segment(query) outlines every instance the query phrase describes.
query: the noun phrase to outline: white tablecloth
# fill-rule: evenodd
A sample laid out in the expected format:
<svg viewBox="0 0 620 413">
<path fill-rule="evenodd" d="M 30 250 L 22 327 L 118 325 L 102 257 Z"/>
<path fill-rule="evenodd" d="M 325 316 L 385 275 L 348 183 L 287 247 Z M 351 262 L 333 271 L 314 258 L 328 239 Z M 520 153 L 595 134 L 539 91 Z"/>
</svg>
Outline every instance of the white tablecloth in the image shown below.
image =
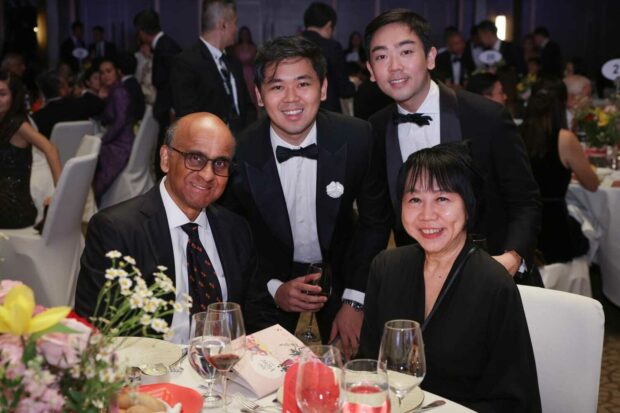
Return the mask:
<svg viewBox="0 0 620 413">
<path fill-rule="evenodd" d="M 601 270 L 603 294 L 613 303 L 620 306 L 620 188 L 612 188 L 611 183 L 615 180 L 620 180 L 620 171 L 615 171 L 604 179 L 596 192 L 589 192 L 577 184 L 570 185 L 567 195 L 567 203 L 577 205 L 587 214 L 594 225 L 601 229 L 600 245 L 594 260 L 599 264 Z"/>
<path fill-rule="evenodd" d="M 197 387 L 204 382 L 201 378 L 192 368 L 186 358 L 182 364 L 183 372 L 175 377 L 172 377 L 171 382 L 183 386 L 193 388 L 202 393 L 203 390 Z M 432 412 L 441 413 L 464 413 L 473 411 L 465 407 L 429 392 L 424 392 L 425 394 L 423 405 L 438 399 L 444 399 L 447 403 L 442 406 L 432 410 Z M 275 397 L 275 393 L 258 400 L 256 398 L 252 392 L 240 386 L 235 383 L 229 382 L 227 394 L 232 395 L 236 393 L 241 393 L 247 398 L 263 406 L 274 405 L 273 401 Z M 242 406 L 235 399 L 228 407 L 228 412 L 239 412 Z M 218 409 L 208 410 L 209 411 L 219 411 Z"/>
</svg>

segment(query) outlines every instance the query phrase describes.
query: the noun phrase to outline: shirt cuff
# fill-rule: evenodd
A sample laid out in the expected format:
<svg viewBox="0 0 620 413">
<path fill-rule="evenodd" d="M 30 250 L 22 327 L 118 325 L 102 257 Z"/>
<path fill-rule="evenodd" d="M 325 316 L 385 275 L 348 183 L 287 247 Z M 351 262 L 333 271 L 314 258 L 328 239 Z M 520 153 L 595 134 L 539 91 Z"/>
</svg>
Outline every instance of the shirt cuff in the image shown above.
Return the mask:
<svg viewBox="0 0 620 413">
<path fill-rule="evenodd" d="M 273 298 L 275 299 L 275 295 L 278 289 L 283 283 L 283 282 L 277 279 L 272 279 L 268 281 L 267 286 L 268 291 L 272 297 Z"/>
<path fill-rule="evenodd" d="M 528 269 L 527 270 L 527 266 L 524 260 L 522 258 L 520 266 L 518 270 L 518 273 L 526 273 Z"/>
<path fill-rule="evenodd" d="M 351 289 L 345 289 L 343 293 L 342 298 L 343 299 L 351 300 L 363 305 L 364 303 L 365 295 L 366 294 L 359 291 Z"/>
</svg>

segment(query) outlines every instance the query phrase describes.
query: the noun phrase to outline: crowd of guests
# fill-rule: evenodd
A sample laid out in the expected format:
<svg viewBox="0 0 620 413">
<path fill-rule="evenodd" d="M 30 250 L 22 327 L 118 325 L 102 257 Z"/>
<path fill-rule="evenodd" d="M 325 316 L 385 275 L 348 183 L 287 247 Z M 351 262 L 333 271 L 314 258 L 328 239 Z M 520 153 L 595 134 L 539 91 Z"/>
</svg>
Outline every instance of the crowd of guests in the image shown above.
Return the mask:
<svg viewBox="0 0 620 413">
<path fill-rule="evenodd" d="M 55 123 L 94 117 L 105 129 L 93 186 L 97 202 L 127 164 L 135 136 L 134 128 L 150 103 L 160 128 L 154 167 L 162 180 L 145 194 L 98 212 L 89 223 L 76 294 L 76 311 L 85 317 L 94 314 L 93 299 L 106 279 L 106 251 L 119 250 L 137 260 L 148 283 L 158 264 L 166 266 L 179 294 L 190 294 L 196 312 L 215 300 L 242 302 L 249 332 L 278 323 L 294 333 L 301 312 L 315 312 L 323 342 L 341 341 L 346 355 L 376 357 L 383 322 L 401 317 L 419 321 L 424 331 L 429 372 L 423 387 L 481 412 L 540 412 L 535 360 L 516 283 L 543 286 L 537 267 L 543 263 L 566 262 L 585 253 L 589 244 L 568 212 L 564 199 L 572 173 L 586 189 L 596 191 L 598 183 L 568 118 L 587 103 L 593 90 L 588 79 L 577 72 L 564 76 L 560 48 L 541 26 L 520 47 L 498 39 L 496 26 L 489 20 L 476 25 L 468 42 L 455 27 L 445 31 L 445 49 L 440 52 L 430 42 L 430 26 L 424 18 L 406 9 L 389 10 L 374 18 L 362 33 L 352 33 L 346 50 L 333 37 L 338 15 L 326 3 L 312 3 L 304 14 L 304 32 L 277 38 L 257 47 L 247 26 L 237 30 L 237 10 L 233 0 L 210 0 L 203 3 L 200 38 L 185 51 L 161 28 L 157 12 L 148 9 L 135 15 L 134 24 L 140 44 L 137 53 L 119 53 L 99 25 L 93 28 L 93 44 L 86 48 L 83 25 L 77 21 L 61 49 L 62 65 L 37 77 L 38 91 L 28 90 L 20 81 L 24 63 L 8 55 L 0 75 L 0 229 L 32 226 L 36 212 L 28 190 L 33 146 L 44 152 L 56 183 L 62 170 L 57 151 L 49 140 Z M 331 296 L 320 295 L 307 266 L 319 262 L 328 263 L 334 275 Z M 177 342 L 188 341 L 189 315 L 175 313 L 170 320 Z M 479 59 L 485 49 L 501 52 L 501 64 L 487 65 Z M 355 117 L 342 114 L 341 100 L 354 97 Z M 485 237 L 485 251 L 474 244 L 471 234 Z M 398 247 L 385 251 L 391 232 Z M 519 128 L 512 118 L 518 114 L 523 120 Z"/>
</svg>

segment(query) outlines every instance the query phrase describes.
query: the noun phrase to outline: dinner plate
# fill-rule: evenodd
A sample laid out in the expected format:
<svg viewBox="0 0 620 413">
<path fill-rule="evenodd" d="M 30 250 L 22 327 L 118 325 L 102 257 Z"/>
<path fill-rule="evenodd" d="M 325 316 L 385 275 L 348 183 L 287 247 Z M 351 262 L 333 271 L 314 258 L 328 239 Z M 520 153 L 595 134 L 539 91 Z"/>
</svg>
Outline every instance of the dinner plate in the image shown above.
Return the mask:
<svg viewBox="0 0 620 413">
<path fill-rule="evenodd" d="M 182 407 L 181 413 L 200 413 L 203 405 L 203 399 L 201 395 L 193 389 L 169 383 L 159 383 L 155 384 L 143 385 L 138 387 L 138 392 L 148 394 L 151 396 L 161 400 L 169 405 L 169 406 L 174 407 L 177 403 L 181 403 Z"/>
<path fill-rule="evenodd" d="M 119 337 L 114 339 L 113 344 L 116 350 L 121 366 L 136 366 L 151 365 L 161 363 L 168 366 L 178 360 L 182 354 L 182 350 L 178 345 L 162 340 L 140 337 Z"/>
<path fill-rule="evenodd" d="M 412 410 L 418 407 L 423 403 L 424 399 L 424 393 L 419 386 L 413 389 L 414 390 L 407 394 L 403 400 L 401 410 L 399 407 L 398 400 L 394 394 L 390 390 L 391 413 L 397 413 L 401 411 L 407 411 Z M 277 392 L 276 397 L 279 403 L 283 405 L 283 387 L 280 387 Z"/>
</svg>

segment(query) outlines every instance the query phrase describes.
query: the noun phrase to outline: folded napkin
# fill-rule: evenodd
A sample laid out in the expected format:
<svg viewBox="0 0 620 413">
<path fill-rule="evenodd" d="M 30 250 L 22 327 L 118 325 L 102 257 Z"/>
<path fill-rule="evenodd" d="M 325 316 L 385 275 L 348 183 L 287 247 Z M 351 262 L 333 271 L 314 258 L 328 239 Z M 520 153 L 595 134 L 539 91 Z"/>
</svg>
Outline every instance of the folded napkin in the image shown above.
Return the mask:
<svg viewBox="0 0 620 413">
<path fill-rule="evenodd" d="M 337 399 L 339 395 L 339 384 L 333 369 L 321 363 L 317 362 L 305 367 L 302 373 L 304 375 L 303 380 L 307 384 L 307 388 L 316 390 L 316 396 L 330 394 Z M 299 364 L 294 364 L 288 370 L 284 379 L 283 406 L 282 413 L 302 413 L 297 406 L 296 393 L 296 387 L 298 375 L 298 368 Z M 325 408 L 329 409 L 334 402 L 329 397 L 325 399 L 321 398 L 325 404 Z"/>
<path fill-rule="evenodd" d="M 302 413 L 297 406 L 296 399 L 296 385 L 298 369 L 299 364 L 295 363 L 294 365 L 290 366 L 285 375 L 284 381 L 283 402 L 283 407 L 282 409 L 283 413 Z"/>
</svg>

